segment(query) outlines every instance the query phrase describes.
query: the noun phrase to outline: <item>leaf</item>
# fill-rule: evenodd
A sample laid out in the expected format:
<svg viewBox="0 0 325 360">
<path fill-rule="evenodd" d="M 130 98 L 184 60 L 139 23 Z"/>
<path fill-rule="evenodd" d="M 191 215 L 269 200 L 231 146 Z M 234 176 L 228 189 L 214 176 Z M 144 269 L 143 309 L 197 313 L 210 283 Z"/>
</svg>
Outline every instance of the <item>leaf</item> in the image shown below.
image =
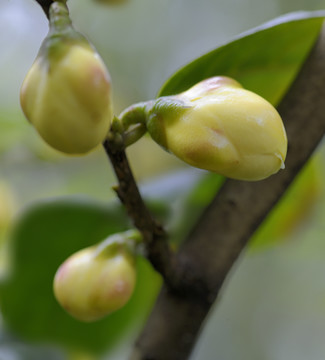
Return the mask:
<svg viewBox="0 0 325 360">
<path fill-rule="evenodd" d="M 305 225 L 315 206 L 319 201 L 322 190 L 323 181 L 322 164 L 322 159 L 314 156 L 297 176 L 283 197 L 272 210 L 266 219 L 250 240 L 249 247 L 252 251 L 263 249 L 268 246 L 274 245 L 290 239 L 290 235 L 294 234 Z"/>
<path fill-rule="evenodd" d="M 212 51 L 200 57 L 178 71 L 165 83 L 160 91 L 158 96 L 172 95 L 186 90 L 201 80 L 214 76 L 222 75 L 234 78 L 246 88 L 257 93 L 265 98 L 274 105 L 278 104 L 292 82 L 316 40 L 322 25 L 325 15 L 325 11 L 317 11 L 313 12 L 302 12 L 292 13 L 278 18 L 245 33 L 235 40 Z"/>
<path fill-rule="evenodd" d="M 67 199 L 69 200 L 51 200 L 37 205 L 24 214 L 17 225 L 12 238 L 12 271 L 8 279 L 2 285 L 0 289 L 1 308 L 4 320 L 9 329 L 29 341 L 48 342 L 71 348 L 79 348 L 85 351 L 96 353 L 106 350 L 113 346 L 129 328 L 144 317 L 150 309 L 160 287 L 160 278 L 142 258 L 137 262 L 138 280 L 135 292 L 129 303 L 122 309 L 102 320 L 94 323 L 82 323 L 72 318 L 62 310 L 54 298 L 52 290 L 52 283 L 54 275 L 59 265 L 70 255 L 80 249 L 101 241 L 110 234 L 130 228 L 130 226 L 121 207 L 115 203 L 109 208 L 95 202 Z"/>
<path fill-rule="evenodd" d="M 192 168 L 176 172 L 159 179 L 151 182 L 143 187 L 143 192 L 148 196 L 167 201 L 172 210 L 168 217 L 168 231 L 170 239 L 174 246 L 179 246 L 186 237 L 192 230 L 192 226 L 196 223 L 204 210 L 210 203 L 225 181 L 225 178 L 217 174 L 207 172 Z M 279 244 L 285 241 L 305 224 L 318 201 L 321 192 L 323 175 L 321 163 L 322 159 L 316 156 L 308 163 L 298 176 L 280 201 L 275 207 L 255 233 L 249 243 L 249 249 L 253 251 L 258 251 L 266 248 L 265 247 Z"/>
<path fill-rule="evenodd" d="M 192 226 L 197 222 L 203 211 L 211 202 L 225 181 L 225 177 L 214 173 L 206 172 L 201 174 L 200 178 L 197 179 L 196 183 L 192 185 L 191 191 L 184 193 L 179 199 L 179 203 L 173 216 L 173 221 L 170 227 L 170 238 L 173 243 L 179 246 L 185 238 L 192 230 Z M 189 224 L 193 224 L 190 227 Z"/>
<path fill-rule="evenodd" d="M 18 144 L 21 144 L 24 140 L 26 129 L 29 127 L 28 122 L 23 119 L 22 112 L 17 110 L 1 109 L 0 112 L 0 125 L 1 129 L 0 136 L 0 153 L 1 153 Z"/>
</svg>

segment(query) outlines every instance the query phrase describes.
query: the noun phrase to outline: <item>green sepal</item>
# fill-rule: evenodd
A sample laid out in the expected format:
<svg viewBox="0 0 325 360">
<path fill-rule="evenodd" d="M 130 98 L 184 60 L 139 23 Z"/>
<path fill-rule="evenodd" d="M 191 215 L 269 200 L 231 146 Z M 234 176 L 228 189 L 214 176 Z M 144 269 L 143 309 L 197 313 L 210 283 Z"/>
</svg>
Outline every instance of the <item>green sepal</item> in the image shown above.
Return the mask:
<svg viewBox="0 0 325 360">
<path fill-rule="evenodd" d="M 89 49 L 93 49 L 91 45 L 83 35 L 74 29 L 69 14 L 68 6 L 62 2 L 52 2 L 49 13 L 49 31 L 41 46 L 37 57 L 42 59 L 44 64 L 45 65 L 50 67 L 54 63 L 59 61 L 68 52 L 72 45 L 79 44 L 84 47 L 88 47 Z"/>
<path fill-rule="evenodd" d="M 127 147 L 133 144 L 139 140 L 142 136 L 146 134 L 147 130 L 145 125 L 143 124 L 136 124 L 128 129 L 123 135 L 123 139 L 125 147 Z"/>
<path fill-rule="evenodd" d="M 169 151 L 167 142 L 166 137 L 166 127 L 172 126 L 173 122 L 178 120 L 183 113 L 191 108 L 191 105 L 187 103 L 179 98 L 175 97 L 160 97 L 154 102 L 152 106 L 148 112 L 146 119 L 146 124 L 147 130 L 151 136 L 154 141 L 156 142 L 166 150 Z"/>
<path fill-rule="evenodd" d="M 151 109 L 152 105 L 155 102 L 152 100 L 148 101 L 147 101 L 134 104 L 125 109 L 118 117 L 122 125 L 124 131 L 128 130 L 131 126 L 139 124 L 144 124 L 146 121 L 148 110 Z"/>
<path fill-rule="evenodd" d="M 114 118 L 111 127 L 111 131 L 122 136 L 123 142 L 124 147 L 128 147 L 137 141 L 145 134 L 147 130 L 145 125 L 147 116 L 148 109 L 150 109 L 153 102 L 151 99 L 150 101 L 142 102 L 134 104 L 124 110 L 119 116 Z"/>
<path fill-rule="evenodd" d="M 123 232 L 118 233 L 111 235 L 104 240 L 96 246 L 94 253 L 94 257 L 99 257 L 109 259 L 114 257 L 120 254 L 129 255 L 134 258 L 137 253 L 137 247 L 142 244 L 143 239 L 141 233 L 137 230 L 134 229 Z"/>
</svg>

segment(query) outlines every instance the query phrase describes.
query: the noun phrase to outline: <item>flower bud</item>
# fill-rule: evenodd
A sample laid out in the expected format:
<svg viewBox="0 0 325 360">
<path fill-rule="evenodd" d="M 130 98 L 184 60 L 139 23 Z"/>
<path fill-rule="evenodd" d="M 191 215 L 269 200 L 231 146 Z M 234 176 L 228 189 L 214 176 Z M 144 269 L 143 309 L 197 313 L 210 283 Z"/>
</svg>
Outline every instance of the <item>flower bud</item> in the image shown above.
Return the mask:
<svg viewBox="0 0 325 360">
<path fill-rule="evenodd" d="M 70 154 L 82 154 L 90 151 L 104 140 L 108 132 L 112 116 L 111 109 L 111 86 L 109 73 L 98 54 L 84 37 L 73 29 L 66 5 L 54 2 L 50 9 L 50 30 L 41 47 L 39 54 L 24 80 L 21 90 L 20 98 L 23 111 L 28 120 L 32 123 L 41 136 L 49 145 L 58 150 Z"/>
<path fill-rule="evenodd" d="M 131 252 L 125 245 L 117 243 L 110 243 L 108 247 L 101 244 L 81 250 L 69 257 L 59 268 L 54 279 L 54 292 L 58 301 L 65 310 L 74 317 L 82 321 L 88 322 L 97 320 L 124 306 L 130 298 L 134 290 L 136 278 L 135 265 L 135 260 Z"/>
<path fill-rule="evenodd" d="M 218 173 L 225 176 L 236 179 L 253 181 L 263 179 L 275 173 L 284 166 L 287 148 L 287 138 L 281 118 L 275 108 L 263 98 L 252 92 L 244 89 L 239 83 L 232 79 L 225 77 L 213 77 L 197 84 L 188 90 L 176 96 L 164 97 L 157 99 L 147 114 L 147 129 L 154 140 L 163 147 L 190 165 Z"/>
</svg>

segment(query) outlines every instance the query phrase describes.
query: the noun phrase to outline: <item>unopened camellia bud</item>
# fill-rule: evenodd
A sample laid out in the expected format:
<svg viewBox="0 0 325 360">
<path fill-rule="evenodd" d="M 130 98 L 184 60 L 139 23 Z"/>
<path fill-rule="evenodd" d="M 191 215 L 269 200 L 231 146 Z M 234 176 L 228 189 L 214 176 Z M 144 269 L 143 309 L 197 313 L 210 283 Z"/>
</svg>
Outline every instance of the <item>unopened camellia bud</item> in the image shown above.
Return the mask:
<svg viewBox="0 0 325 360">
<path fill-rule="evenodd" d="M 55 1 L 50 7 L 50 30 L 41 47 L 38 55 L 23 83 L 20 96 L 22 108 L 26 117 L 34 126 L 45 141 L 54 148 L 67 154 L 82 154 L 90 151 L 103 141 L 108 132 L 112 116 L 111 103 L 111 86 L 110 77 L 105 65 L 95 50 L 85 38 L 73 28 L 66 5 Z"/>
<path fill-rule="evenodd" d="M 173 96 L 158 98 L 146 111 L 146 123 L 148 131 L 153 139 L 164 148 L 192 166 L 212 171 L 231 178 L 252 181 L 263 179 L 275 173 L 284 166 L 287 149 L 287 138 L 281 118 L 275 108 L 268 102 L 258 95 L 245 89 L 236 81 L 230 78 L 221 76 L 204 80 L 183 93 Z"/>
<path fill-rule="evenodd" d="M 54 279 L 54 293 L 61 306 L 71 315 L 79 320 L 88 322 L 97 320 L 123 307 L 129 300 L 133 292 L 136 280 L 135 259 L 133 254 L 128 245 L 124 242 L 123 235 L 118 234 L 110 237 L 101 244 L 78 251 L 66 260 L 59 268 Z"/>
</svg>

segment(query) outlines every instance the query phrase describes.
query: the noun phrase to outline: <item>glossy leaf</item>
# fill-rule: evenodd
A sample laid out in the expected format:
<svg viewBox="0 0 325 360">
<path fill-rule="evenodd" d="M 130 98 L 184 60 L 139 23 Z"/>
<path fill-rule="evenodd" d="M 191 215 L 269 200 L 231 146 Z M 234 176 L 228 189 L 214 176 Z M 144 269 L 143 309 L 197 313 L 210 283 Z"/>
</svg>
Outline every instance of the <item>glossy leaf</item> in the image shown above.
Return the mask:
<svg viewBox="0 0 325 360">
<path fill-rule="evenodd" d="M 212 51 L 195 60 L 175 73 L 164 85 L 160 91 L 159 96 L 171 95 L 184 91 L 203 79 L 219 75 L 229 76 L 236 79 L 246 88 L 259 94 L 275 105 L 281 100 L 297 73 L 316 40 L 323 22 L 325 11 L 317 11 L 313 12 L 301 12 L 293 13 L 283 16 L 245 33 L 235 40 Z"/>
</svg>

